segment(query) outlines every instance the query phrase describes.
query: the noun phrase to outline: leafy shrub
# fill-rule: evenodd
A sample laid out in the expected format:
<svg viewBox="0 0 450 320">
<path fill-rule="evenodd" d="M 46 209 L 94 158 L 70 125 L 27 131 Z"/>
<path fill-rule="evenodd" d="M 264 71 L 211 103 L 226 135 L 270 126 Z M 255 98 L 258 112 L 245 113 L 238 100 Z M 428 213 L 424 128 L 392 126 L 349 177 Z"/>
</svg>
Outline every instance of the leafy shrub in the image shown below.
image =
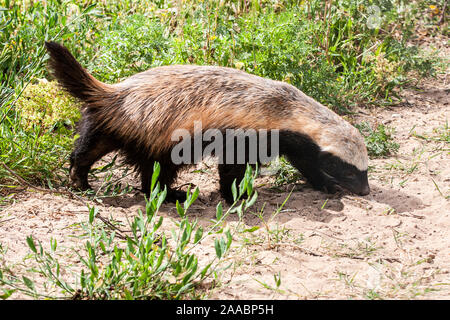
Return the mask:
<svg viewBox="0 0 450 320">
<path fill-rule="evenodd" d="M 94 75 L 104 81 L 115 82 L 119 79 L 123 79 L 137 73 L 158 65 L 162 64 L 159 60 L 163 57 L 171 55 L 168 51 L 170 46 L 170 42 L 168 38 L 163 35 L 166 28 L 163 24 L 142 15 L 136 14 L 125 18 L 110 25 L 109 30 L 101 34 L 96 44 L 97 49 L 96 58 L 88 63 L 88 67 Z"/>
<path fill-rule="evenodd" d="M 45 80 L 41 80 L 36 84 L 29 84 L 16 102 L 16 107 L 20 113 L 23 127 L 28 129 L 34 126 L 39 126 L 44 130 L 50 132 L 54 132 L 63 127 L 69 128 L 73 128 L 75 124 L 80 118 L 79 105 L 72 96 L 62 90 L 55 81 L 49 82 Z M 60 133 L 67 134 L 71 132 L 65 131 Z"/>
<path fill-rule="evenodd" d="M 29 84 L 15 103 L 15 117 L 7 117 L 4 122 L 0 124 L 0 145 L 1 151 L 0 160 L 6 164 L 24 178 L 28 178 L 33 182 L 55 181 L 62 172 L 68 157 L 68 152 L 72 147 L 74 139 L 73 129 L 80 116 L 78 106 L 73 98 L 57 87 L 56 82 L 42 81 L 36 84 Z M 0 178 L 12 182 L 14 178 L 6 172 L 0 170 Z"/>
</svg>

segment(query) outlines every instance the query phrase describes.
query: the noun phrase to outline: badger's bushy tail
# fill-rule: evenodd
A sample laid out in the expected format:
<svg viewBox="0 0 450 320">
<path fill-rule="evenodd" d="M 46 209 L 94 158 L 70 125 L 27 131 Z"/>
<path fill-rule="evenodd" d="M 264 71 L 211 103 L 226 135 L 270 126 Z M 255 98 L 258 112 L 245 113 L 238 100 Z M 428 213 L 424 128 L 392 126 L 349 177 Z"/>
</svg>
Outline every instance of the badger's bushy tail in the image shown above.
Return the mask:
<svg viewBox="0 0 450 320">
<path fill-rule="evenodd" d="M 50 68 L 52 69 L 52 73 L 56 78 L 62 87 L 67 90 L 70 94 L 84 102 L 88 102 L 92 107 L 102 100 L 113 91 L 112 87 L 97 80 L 84 69 L 67 48 L 55 42 L 45 42 L 46 48 L 50 56 Z"/>
</svg>

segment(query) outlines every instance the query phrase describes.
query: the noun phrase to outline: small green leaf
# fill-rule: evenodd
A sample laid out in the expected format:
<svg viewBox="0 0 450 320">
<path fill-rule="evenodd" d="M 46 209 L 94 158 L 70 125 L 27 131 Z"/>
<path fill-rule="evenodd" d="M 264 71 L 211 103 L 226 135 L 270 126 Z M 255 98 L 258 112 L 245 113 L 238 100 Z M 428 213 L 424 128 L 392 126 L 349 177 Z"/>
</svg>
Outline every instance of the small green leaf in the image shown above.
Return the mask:
<svg viewBox="0 0 450 320">
<path fill-rule="evenodd" d="M 158 201 L 156 207 L 156 209 L 159 209 L 166 198 L 167 194 L 167 186 L 165 186 L 163 191 L 159 194 Z"/>
<path fill-rule="evenodd" d="M 183 231 L 182 236 L 180 240 L 181 242 L 181 244 L 183 244 L 188 241 L 189 241 L 191 233 L 191 229 L 190 225 L 187 225 Z"/>
<path fill-rule="evenodd" d="M 201 239 L 203 234 L 203 228 L 200 226 L 197 230 L 195 234 L 194 240 L 194 244 L 198 243 Z"/>
<path fill-rule="evenodd" d="M 242 231 L 243 233 L 248 232 L 250 233 L 255 231 L 259 229 L 261 227 L 257 226 L 252 226 L 254 227 L 248 228 Z"/>
<path fill-rule="evenodd" d="M 251 199 L 247 201 L 246 200 L 245 209 L 247 209 L 252 206 L 256 202 L 258 195 L 257 191 L 255 191 Z"/>
<path fill-rule="evenodd" d="M 243 214 L 243 207 L 245 203 L 245 201 L 243 201 L 239 204 L 240 205 L 236 207 L 231 210 L 230 213 L 237 213 L 240 220 L 241 218 L 242 220 Z"/>
<path fill-rule="evenodd" d="M 248 181 L 246 176 L 244 176 L 244 177 L 241 181 L 240 185 L 239 186 L 239 196 L 242 196 L 246 190 L 247 189 Z"/>
<path fill-rule="evenodd" d="M 96 215 L 97 215 L 98 211 L 99 210 L 95 207 L 89 207 L 89 224 L 92 224 Z"/>
<path fill-rule="evenodd" d="M 54 252 L 56 251 L 57 245 L 57 240 L 53 238 L 50 240 L 51 247 L 51 251 Z"/>
<path fill-rule="evenodd" d="M 236 179 L 235 179 L 232 184 L 231 188 L 233 197 L 233 200 L 236 201 L 237 199 L 237 192 L 236 183 Z"/>
<path fill-rule="evenodd" d="M 151 190 L 152 192 L 159 176 L 160 172 L 160 164 L 158 162 L 154 162 L 153 172 L 152 176 L 151 185 Z"/>
<path fill-rule="evenodd" d="M 176 208 L 177 212 L 181 218 L 184 218 L 184 214 L 185 212 L 183 206 L 182 208 L 178 200 L 176 200 Z"/>
<path fill-rule="evenodd" d="M 194 255 L 190 255 L 188 260 L 185 266 L 186 269 L 190 269 L 191 265 L 194 263 L 195 257 Z"/>
<path fill-rule="evenodd" d="M 216 218 L 218 222 L 222 217 L 223 215 L 223 211 L 222 202 L 219 202 L 216 207 Z"/>
<path fill-rule="evenodd" d="M 276 284 L 277 288 L 280 287 L 281 283 L 281 274 L 279 271 L 278 274 L 274 274 L 273 277 L 274 275 L 274 280 Z"/>
<path fill-rule="evenodd" d="M 37 253 L 37 251 L 32 236 L 28 236 L 26 239 L 27 243 L 31 250 L 35 253 Z"/>
<path fill-rule="evenodd" d="M 213 262 L 209 263 L 201 272 L 201 278 L 204 278 L 207 272 L 211 266 Z"/>
<path fill-rule="evenodd" d="M 125 298 L 125 300 L 134 300 L 133 296 L 132 295 L 128 289 L 126 288 L 124 288 Z"/>
<path fill-rule="evenodd" d="M 189 197 L 189 201 L 187 207 L 185 203 L 185 210 L 193 204 L 198 197 L 199 193 L 199 190 L 197 186 L 194 191 Z"/>
<path fill-rule="evenodd" d="M 24 283 L 30 290 L 35 291 L 35 289 L 34 282 L 28 278 L 24 276 L 22 276 L 22 279 Z"/>
<path fill-rule="evenodd" d="M 225 233 L 227 237 L 226 249 L 227 251 L 230 247 L 232 242 L 232 236 L 229 230 L 228 229 Z"/>
<path fill-rule="evenodd" d="M 123 253 L 123 249 L 121 249 L 116 246 L 114 246 L 114 250 L 116 261 L 119 262 L 121 261 L 121 258 Z"/>
<path fill-rule="evenodd" d="M 181 294 L 189 290 L 193 285 L 192 283 L 189 283 L 179 289 L 176 296 L 178 297 Z"/>
<path fill-rule="evenodd" d="M 189 262 L 189 266 L 187 268 L 192 270 L 183 278 L 182 283 L 182 284 L 186 284 L 192 277 L 196 272 L 198 267 L 198 260 L 193 255 L 190 257 L 193 257 L 192 262 Z"/>
<path fill-rule="evenodd" d="M 91 11 L 97 6 L 96 3 L 94 3 L 90 5 L 84 9 L 82 13 L 83 15 L 87 14 Z"/>
<path fill-rule="evenodd" d="M 161 227 L 163 221 L 163 217 L 161 216 L 156 224 L 154 225 L 153 230 L 155 231 L 160 228 L 160 225 Z"/>
<path fill-rule="evenodd" d="M 105 246 L 102 240 L 101 242 L 100 240 L 99 245 L 100 247 L 103 252 L 103 253 L 107 253 L 106 250 Z"/>
<path fill-rule="evenodd" d="M 222 246 L 221 248 L 220 241 L 217 239 L 215 239 L 215 246 L 216 256 L 219 258 L 221 258 L 223 253 L 222 250 Z"/>
<path fill-rule="evenodd" d="M 3 294 L 0 294 L 0 299 L 5 300 L 9 298 L 16 290 L 17 289 L 3 289 Z"/>
<path fill-rule="evenodd" d="M 86 276 L 84 272 L 84 269 L 81 270 L 80 283 L 82 288 L 86 288 Z"/>
</svg>

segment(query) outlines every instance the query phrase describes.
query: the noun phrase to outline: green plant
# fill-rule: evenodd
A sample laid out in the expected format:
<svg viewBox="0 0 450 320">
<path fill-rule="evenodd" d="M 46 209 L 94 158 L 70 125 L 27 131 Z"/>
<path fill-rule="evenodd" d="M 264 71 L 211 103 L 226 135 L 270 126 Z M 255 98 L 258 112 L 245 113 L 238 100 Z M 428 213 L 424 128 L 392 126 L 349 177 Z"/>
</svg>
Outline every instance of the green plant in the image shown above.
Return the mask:
<svg viewBox="0 0 450 320">
<path fill-rule="evenodd" d="M 0 161 L 6 164 L 24 178 L 28 178 L 33 182 L 57 181 L 64 172 L 63 168 L 68 156 L 68 150 L 72 149 L 73 139 L 73 128 L 80 117 L 80 113 L 74 99 L 60 90 L 54 82 L 42 81 L 36 84 L 29 84 L 17 100 L 15 106 L 16 112 L 14 117 L 6 117 L 4 122 L 0 124 L 0 146 L 1 150 Z M 6 172 L 0 169 L 0 180 L 11 183 L 13 178 Z"/>
<path fill-rule="evenodd" d="M 87 18 L 94 6 L 84 6 L 78 13 L 71 10 L 73 3 L 52 1 L 48 3 L 36 2 L 24 2 L 23 6 L 11 1 L 1 1 L 0 6 L 0 42 L 4 45 L 0 55 L 0 162 L 13 169 L 17 174 L 33 183 L 51 186 L 54 182 L 63 183 L 60 175 L 73 141 L 72 128 L 78 110 L 69 110 L 74 99 L 64 97 L 54 87 L 45 89 L 42 83 L 35 86 L 31 83 L 46 76 L 44 40 L 53 39 L 83 31 L 84 36 L 87 31 Z M 16 179 L 2 166 L 0 170 L 0 182 L 10 184 Z M 55 113 L 64 109 L 64 116 L 61 117 Z M 21 97 L 28 94 L 29 100 Z M 56 97 L 56 106 L 52 103 Z M 68 102 L 69 106 L 62 106 Z"/>
<path fill-rule="evenodd" d="M 418 138 L 422 139 L 428 142 L 432 141 L 437 142 L 439 142 L 450 143 L 450 128 L 448 124 L 448 120 L 444 125 L 433 129 L 433 136 L 432 136 L 428 134 L 419 134 L 414 131 L 414 127 L 410 130 L 410 134 L 415 137 Z"/>
<path fill-rule="evenodd" d="M 297 181 L 302 177 L 298 170 L 293 167 L 286 159 L 285 157 L 280 157 L 271 163 L 271 166 L 275 172 L 276 171 L 275 175 L 274 187 L 278 187 L 286 184 L 290 184 Z"/>
<path fill-rule="evenodd" d="M 374 130 L 367 122 L 363 122 L 354 126 L 361 132 L 364 137 L 366 144 L 369 156 L 374 157 L 380 157 L 389 155 L 396 152 L 399 148 L 399 145 L 393 141 L 392 132 L 393 134 L 393 129 L 387 127 L 380 123 Z"/>
<path fill-rule="evenodd" d="M 73 128 L 80 117 L 79 107 L 74 98 L 59 88 L 56 82 L 49 82 L 44 79 L 35 84 L 29 84 L 25 89 L 17 101 L 15 106 L 20 113 L 22 122 L 21 125 L 24 129 L 29 129 L 35 126 L 39 126 L 44 130 L 48 132 L 52 132 L 56 131 L 62 127 Z M 70 133 L 70 130 L 63 133 L 66 134 Z"/>
<path fill-rule="evenodd" d="M 283 226 L 280 227 L 277 223 L 275 227 L 271 229 L 270 224 L 275 218 L 279 214 L 286 204 L 292 193 L 293 188 L 281 205 L 277 207 L 277 208 L 271 215 L 267 221 L 264 218 L 263 214 L 265 205 L 261 208 L 259 212 L 254 213 L 262 223 L 266 232 L 266 236 L 269 249 L 270 248 L 279 243 L 285 238 L 289 236 L 290 230 Z M 250 228 L 246 230 L 252 231 Z"/>
<path fill-rule="evenodd" d="M 96 44 L 96 59 L 88 61 L 87 66 L 96 77 L 108 82 L 115 82 L 119 79 L 123 79 L 137 73 L 162 64 L 169 64 L 172 53 L 170 49 L 171 39 L 166 37 L 164 34 L 167 30 L 167 26 L 158 22 L 156 19 L 148 19 L 145 15 L 135 14 L 114 22 L 109 26 L 108 30 L 101 34 Z"/>
<path fill-rule="evenodd" d="M 75 250 L 82 264 L 82 268 L 75 276 L 75 281 L 67 281 L 62 275 L 70 270 L 59 262 L 57 252 L 57 241 L 51 240 L 49 251 L 45 250 L 41 243 L 36 244 L 31 235 L 26 239 L 37 265 L 37 272 L 41 275 L 53 286 L 59 288 L 64 298 L 81 299 L 169 299 L 194 298 L 200 296 L 199 285 L 209 277 L 214 276 L 230 266 L 221 267 L 232 243 L 232 232 L 224 227 L 224 222 L 229 213 L 236 212 L 241 218 L 245 211 L 256 201 L 257 195 L 252 186 L 256 175 L 249 166 L 239 186 L 233 183 L 234 204 L 224 213 L 221 202 L 216 207 L 216 218 L 206 230 L 188 217 L 187 212 L 198 196 L 199 190 L 187 191 L 187 198 L 183 205 L 177 202 L 176 206 L 180 219 L 169 235 L 162 227 L 164 218 L 157 213 L 167 194 L 166 187 L 162 190 L 157 180 L 160 169 L 159 163 L 155 163 L 150 196 L 146 199 L 145 212 L 139 211 L 129 224 L 131 231 L 127 234 L 119 234 L 95 223 L 98 210 L 94 207 L 89 207 L 89 222 L 82 224 L 87 239 L 82 250 Z M 5 286 L 3 297 L 8 297 L 17 290 L 34 298 L 61 298 L 51 293 L 39 291 L 33 280 L 25 276 L 20 278 L 0 272 L 0 284 Z M 214 236 L 214 247 L 216 256 L 208 262 L 200 261 L 192 250 L 208 236 Z M 240 200 L 245 193 L 249 197 L 245 200 Z M 46 285 L 47 290 L 52 286 Z"/>
<path fill-rule="evenodd" d="M 256 281 L 260 284 L 265 288 L 272 291 L 276 292 L 280 294 L 284 294 L 288 293 L 284 290 L 280 289 L 281 283 L 281 274 L 279 271 L 278 274 L 273 274 L 274 284 L 275 282 L 275 287 L 274 287 L 270 285 L 265 282 L 261 281 L 257 279 L 253 279 Z"/>
</svg>

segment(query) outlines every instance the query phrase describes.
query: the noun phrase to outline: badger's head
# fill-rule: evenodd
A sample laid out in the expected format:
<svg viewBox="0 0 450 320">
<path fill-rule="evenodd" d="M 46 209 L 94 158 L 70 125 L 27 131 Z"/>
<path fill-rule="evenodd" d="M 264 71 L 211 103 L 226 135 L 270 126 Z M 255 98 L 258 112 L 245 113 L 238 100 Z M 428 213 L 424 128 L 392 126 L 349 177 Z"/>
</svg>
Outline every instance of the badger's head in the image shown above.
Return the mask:
<svg viewBox="0 0 450 320">
<path fill-rule="evenodd" d="M 300 170 L 315 188 L 320 189 L 324 187 L 329 191 L 334 192 L 334 186 L 338 185 L 354 193 L 361 195 L 366 195 L 370 193 L 367 173 L 368 165 L 368 156 L 364 140 L 359 131 L 348 122 L 331 110 L 300 91 L 291 86 L 284 85 L 284 90 L 290 92 L 289 101 L 285 103 L 288 107 L 289 116 L 280 121 L 279 126 L 286 131 L 279 137 L 284 140 L 280 143 L 281 152 L 286 154 L 295 167 Z"/>
<path fill-rule="evenodd" d="M 368 195 L 370 191 L 367 172 L 368 166 L 368 159 L 367 150 L 363 138 L 357 129 L 345 121 L 344 125 L 326 130 L 322 136 L 319 157 L 319 167 L 322 174 L 327 178 L 328 182 L 338 185 L 350 191 L 359 195 Z"/>
</svg>

